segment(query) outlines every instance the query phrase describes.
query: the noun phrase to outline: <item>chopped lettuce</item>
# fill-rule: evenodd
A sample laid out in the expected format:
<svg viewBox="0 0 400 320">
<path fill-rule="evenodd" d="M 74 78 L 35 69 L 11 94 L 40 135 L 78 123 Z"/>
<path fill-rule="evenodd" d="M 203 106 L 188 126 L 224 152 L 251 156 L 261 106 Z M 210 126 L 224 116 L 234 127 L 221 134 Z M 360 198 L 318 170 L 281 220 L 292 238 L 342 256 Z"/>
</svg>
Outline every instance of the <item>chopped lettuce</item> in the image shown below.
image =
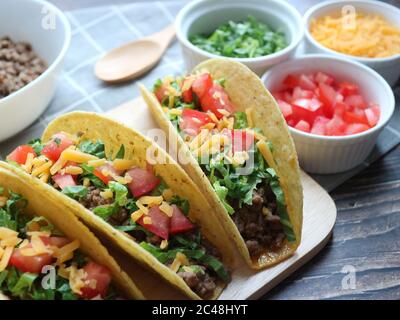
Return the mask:
<svg viewBox="0 0 400 320">
<path fill-rule="evenodd" d="M 178 252 L 182 253 L 187 257 L 193 260 L 198 261 L 208 267 L 212 270 L 224 281 L 229 281 L 229 274 L 222 263 L 218 259 L 206 254 L 205 250 L 199 249 L 195 250 L 185 249 L 175 249 L 164 251 L 158 247 L 157 247 L 146 242 L 141 242 L 140 245 L 141 247 L 152 254 L 159 261 L 164 264 L 174 260 Z"/>
<path fill-rule="evenodd" d="M 99 140 L 95 142 L 93 142 L 89 140 L 84 140 L 78 145 L 78 149 L 83 152 L 86 153 L 96 156 L 99 158 L 105 158 L 105 146 L 103 142 Z"/>
<path fill-rule="evenodd" d="M 244 129 L 248 128 L 248 126 L 247 117 L 245 112 L 235 112 L 234 115 L 234 129 Z"/>
<path fill-rule="evenodd" d="M 217 195 L 221 201 L 223 205 L 230 215 L 234 213 L 234 209 L 231 207 L 227 201 L 226 197 L 227 197 L 229 190 L 225 186 L 221 186 L 219 181 L 215 181 L 213 184 L 213 187 Z"/>
<path fill-rule="evenodd" d="M 82 185 L 77 185 L 75 186 L 69 186 L 65 187 L 62 191 L 62 193 L 73 199 L 78 200 L 85 197 L 88 193 L 88 188 Z"/>
</svg>

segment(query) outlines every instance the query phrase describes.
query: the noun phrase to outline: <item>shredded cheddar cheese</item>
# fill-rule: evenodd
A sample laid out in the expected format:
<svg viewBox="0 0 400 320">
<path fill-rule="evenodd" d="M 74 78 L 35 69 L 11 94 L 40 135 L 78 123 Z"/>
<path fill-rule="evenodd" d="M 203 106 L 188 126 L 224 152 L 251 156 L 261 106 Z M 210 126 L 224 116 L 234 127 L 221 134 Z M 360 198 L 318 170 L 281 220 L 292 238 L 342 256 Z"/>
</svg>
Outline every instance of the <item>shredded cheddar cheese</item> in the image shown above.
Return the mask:
<svg viewBox="0 0 400 320">
<path fill-rule="evenodd" d="M 0 272 L 1 272 L 5 270 L 8 264 L 11 257 L 13 251 L 13 247 L 6 247 L 2 255 L 0 262 Z"/>
<path fill-rule="evenodd" d="M 139 210 L 136 211 L 131 214 L 131 217 L 132 221 L 136 222 L 138 220 L 144 215 L 144 212 L 143 211 L 139 209 Z"/>
<path fill-rule="evenodd" d="M 152 220 L 151 217 L 144 217 L 143 219 L 143 223 L 147 225 L 151 225 L 152 224 Z"/>
<path fill-rule="evenodd" d="M 138 201 L 137 200 L 136 204 L 139 209 L 143 214 L 147 215 L 148 213 L 148 208 L 143 205 L 143 204 Z"/>
<path fill-rule="evenodd" d="M 67 166 L 65 169 L 65 173 L 73 175 L 79 175 L 83 173 L 83 169 L 81 167 L 75 166 Z"/>
<path fill-rule="evenodd" d="M 28 153 L 27 156 L 25 163 L 23 166 L 23 168 L 24 168 L 26 172 L 31 173 L 33 165 L 33 160 L 35 157 L 36 156 L 32 153 Z"/>
<path fill-rule="evenodd" d="M 50 160 L 46 162 L 37 167 L 35 167 L 32 171 L 31 175 L 35 177 L 41 175 L 39 174 L 44 174 L 51 171 L 50 170 L 50 169 L 53 164 L 54 163 Z"/>
<path fill-rule="evenodd" d="M 66 160 L 71 161 L 78 163 L 85 163 L 91 160 L 96 160 L 99 158 L 98 157 L 82 152 L 78 150 L 74 150 L 69 148 L 67 149 L 66 149 L 62 152 L 61 157 Z"/>
<path fill-rule="evenodd" d="M 67 244 L 61 248 L 57 248 L 54 253 L 53 256 L 58 259 L 57 260 L 56 265 L 60 265 L 69 260 L 73 258 L 74 252 L 75 250 L 79 249 L 80 245 L 79 239 L 78 241 L 77 239 Z"/>
<path fill-rule="evenodd" d="M 162 203 L 163 199 L 163 197 L 161 196 L 141 196 L 137 201 L 137 203 L 139 203 L 143 205 L 153 206 L 155 205 L 159 205 Z"/>
<path fill-rule="evenodd" d="M 108 189 L 107 190 L 100 192 L 100 196 L 104 199 L 112 199 L 114 196 L 112 191 Z"/>
<path fill-rule="evenodd" d="M 163 198 L 167 201 L 171 200 L 173 198 L 174 194 L 172 190 L 170 189 L 165 189 L 162 193 Z"/>
<path fill-rule="evenodd" d="M 135 162 L 133 160 L 119 159 L 115 159 L 113 162 L 113 167 L 117 170 L 127 170 L 131 168 L 135 165 Z"/>
<path fill-rule="evenodd" d="M 89 160 L 87 163 L 88 165 L 93 167 L 96 168 L 104 165 L 108 162 L 107 161 L 106 159 L 97 159 L 93 160 Z"/>
<path fill-rule="evenodd" d="M 173 213 L 173 207 L 166 202 L 164 200 L 161 205 L 160 204 L 159 209 L 169 217 L 172 217 Z"/>
<path fill-rule="evenodd" d="M 349 55 L 370 58 L 378 58 L 389 57 L 400 53 L 400 27 L 396 26 L 379 15 L 356 12 L 353 16 L 349 15 L 328 15 L 311 21 L 310 28 L 310 32 L 314 39 L 326 47 L 333 50 Z"/>
<path fill-rule="evenodd" d="M 50 173 L 51 175 L 55 175 L 58 172 L 65 166 L 68 161 L 69 160 L 63 159 L 61 156 L 53 165 L 50 169 Z"/>
<path fill-rule="evenodd" d="M 246 108 L 245 111 L 246 116 L 247 120 L 247 123 L 249 128 L 253 128 L 254 126 L 254 124 L 252 114 L 252 108 Z"/>
<path fill-rule="evenodd" d="M 167 248 L 168 246 L 168 240 L 165 240 L 165 239 L 161 241 L 160 245 L 160 249 L 162 249 L 162 250 Z"/>
</svg>

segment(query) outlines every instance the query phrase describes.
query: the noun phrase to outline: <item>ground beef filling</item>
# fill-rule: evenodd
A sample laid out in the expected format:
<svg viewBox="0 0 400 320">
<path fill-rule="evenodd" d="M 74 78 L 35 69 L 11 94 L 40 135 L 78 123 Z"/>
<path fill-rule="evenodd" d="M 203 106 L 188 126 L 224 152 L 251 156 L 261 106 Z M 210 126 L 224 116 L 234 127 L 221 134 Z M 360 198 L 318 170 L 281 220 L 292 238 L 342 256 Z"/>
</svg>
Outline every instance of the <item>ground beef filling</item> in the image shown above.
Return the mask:
<svg viewBox="0 0 400 320">
<path fill-rule="evenodd" d="M 203 298 L 211 297 L 216 287 L 216 276 L 214 276 L 212 271 L 206 268 L 206 266 L 200 265 L 198 261 L 190 261 L 191 264 L 198 265 L 204 271 L 196 273 L 189 270 L 178 272 L 178 274 L 194 292 Z M 87 209 L 92 210 L 99 206 L 111 204 L 113 203 L 113 199 L 104 199 L 100 194 L 101 190 L 93 186 L 88 188 L 88 194 L 78 201 Z M 112 225 L 117 226 L 130 225 L 130 216 L 127 208 L 120 208 L 117 212 L 110 217 L 107 221 Z M 156 235 L 146 234 L 145 232 L 138 230 L 129 232 L 136 240 L 138 243 L 144 241 L 153 245 L 158 246 L 161 244 L 162 239 Z M 215 257 L 221 260 L 221 256 L 219 252 L 213 245 L 203 238 L 199 249 L 205 250 L 207 254 Z M 189 232 L 185 234 L 189 239 L 194 240 L 196 236 L 194 232 Z"/>
<path fill-rule="evenodd" d="M 205 299 L 211 297 L 213 293 L 216 288 L 216 279 L 208 273 L 205 267 L 201 266 L 201 268 L 205 273 L 196 273 L 189 271 L 182 271 L 177 273 L 195 293 L 201 297 Z"/>
<path fill-rule="evenodd" d="M 245 205 L 241 208 L 239 208 L 238 203 L 232 203 L 235 210 L 232 218 L 244 240 L 249 251 L 251 257 L 256 258 L 266 249 L 276 251 L 280 249 L 284 242 L 285 236 L 281 222 L 278 214 L 275 196 L 269 186 L 267 187 L 261 186 L 253 192 L 252 205 Z"/>
</svg>

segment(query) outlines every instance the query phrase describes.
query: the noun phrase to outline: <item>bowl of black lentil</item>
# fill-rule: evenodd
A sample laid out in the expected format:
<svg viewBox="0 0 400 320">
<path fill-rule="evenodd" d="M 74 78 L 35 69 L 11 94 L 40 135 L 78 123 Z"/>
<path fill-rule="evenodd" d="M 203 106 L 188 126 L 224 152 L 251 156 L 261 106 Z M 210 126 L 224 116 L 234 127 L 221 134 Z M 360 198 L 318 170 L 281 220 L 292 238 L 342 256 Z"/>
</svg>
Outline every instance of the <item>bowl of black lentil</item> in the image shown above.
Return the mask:
<svg viewBox="0 0 400 320">
<path fill-rule="evenodd" d="M 217 1 L 211 0 L 198 0 L 188 3 L 179 13 L 175 22 L 177 37 L 181 45 L 186 67 L 189 70 L 202 61 L 212 58 L 222 57 L 235 60 L 245 64 L 256 73 L 260 75 L 267 69 L 292 57 L 303 38 L 303 25 L 301 16 L 295 8 L 284 1 L 274 0 L 221 0 Z"/>
<path fill-rule="evenodd" d="M 57 81 L 61 72 L 63 60 L 70 44 L 71 32 L 69 22 L 62 12 L 52 4 L 42 0 L 1 0 L 0 5 L 0 141 L 7 139 L 27 127 L 39 117 L 48 105 L 54 95 Z"/>
</svg>

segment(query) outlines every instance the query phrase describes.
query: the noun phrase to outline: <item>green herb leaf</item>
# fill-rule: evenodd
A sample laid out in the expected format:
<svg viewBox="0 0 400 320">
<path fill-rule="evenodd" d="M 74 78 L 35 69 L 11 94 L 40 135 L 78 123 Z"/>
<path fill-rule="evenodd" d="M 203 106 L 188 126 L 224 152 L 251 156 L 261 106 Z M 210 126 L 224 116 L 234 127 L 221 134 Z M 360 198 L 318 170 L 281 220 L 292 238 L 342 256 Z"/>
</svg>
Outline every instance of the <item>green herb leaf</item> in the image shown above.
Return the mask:
<svg viewBox="0 0 400 320">
<path fill-rule="evenodd" d="M 78 146 L 78 149 L 83 152 L 86 153 L 96 156 L 101 159 L 106 157 L 105 156 L 105 147 L 103 142 L 99 140 L 96 142 L 92 142 L 88 140 L 84 140 L 86 141 L 82 141 Z"/>
<path fill-rule="evenodd" d="M 78 200 L 85 197 L 88 193 L 88 188 L 82 185 L 77 185 L 75 186 L 69 186 L 65 187 L 62 191 L 62 193 L 73 199 Z"/>
<path fill-rule="evenodd" d="M 33 148 L 37 156 L 38 155 L 41 153 L 41 152 L 44 146 L 41 141 L 41 139 L 34 139 L 30 141 L 27 144 Z"/>
<path fill-rule="evenodd" d="M 122 144 L 115 157 L 115 159 L 124 159 L 125 155 L 125 148 L 123 144 Z"/>
<path fill-rule="evenodd" d="M 230 21 L 219 26 L 213 33 L 204 35 L 197 35 L 191 36 L 189 40 L 195 45 L 201 49 L 217 55 L 229 57 L 244 58 L 250 58 L 263 56 L 271 54 L 281 50 L 287 47 L 287 42 L 283 32 L 271 30 L 266 24 L 257 20 L 252 16 L 249 16 L 247 20 L 238 22 Z"/>
</svg>

